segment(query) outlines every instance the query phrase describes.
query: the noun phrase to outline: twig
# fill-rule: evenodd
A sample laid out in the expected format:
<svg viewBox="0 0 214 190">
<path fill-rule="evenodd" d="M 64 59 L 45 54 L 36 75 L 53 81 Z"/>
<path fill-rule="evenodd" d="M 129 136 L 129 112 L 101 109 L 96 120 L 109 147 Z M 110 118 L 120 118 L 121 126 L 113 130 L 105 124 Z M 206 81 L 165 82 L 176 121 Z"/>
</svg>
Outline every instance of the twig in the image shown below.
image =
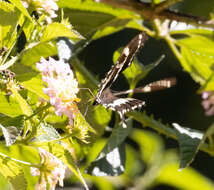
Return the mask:
<svg viewBox="0 0 214 190">
<path fill-rule="evenodd" d="M 160 7 L 161 10 L 156 11 L 154 10 L 157 10 L 157 7 L 153 7 L 151 3 L 139 2 L 131 0 L 99 0 L 99 2 L 105 3 L 115 7 L 120 8 L 126 9 L 134 12 L 140 15 L 145 19 L 148 20 L 153 20 L 156 18 L 162 20 L 168 19 L 171 20 L 175 20 L 179 22 L 183 22 L 197 26 L 201 26 L 205 27 L 214 28 L 214 24 L 210 23 L 209 20 L 206 19 L 202 17 L 194 16 L 186 14 L 180 13 L 166 9 L 162 10 L 162 8 Z"/>
</svg>

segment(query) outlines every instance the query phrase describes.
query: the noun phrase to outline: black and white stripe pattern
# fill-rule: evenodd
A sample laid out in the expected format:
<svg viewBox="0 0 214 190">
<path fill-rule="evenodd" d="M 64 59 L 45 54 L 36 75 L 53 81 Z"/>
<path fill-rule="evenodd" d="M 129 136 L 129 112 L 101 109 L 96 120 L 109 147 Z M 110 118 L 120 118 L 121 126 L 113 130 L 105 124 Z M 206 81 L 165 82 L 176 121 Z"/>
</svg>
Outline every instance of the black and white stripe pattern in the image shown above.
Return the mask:
<svg viewBox="0 0 214 190">
<path fill-rule="evenodd" d="M 124 115 L 127 112 L 132 111 L 145 105 L 145 102 L 137 99 L 131 98 L 122 98 L 118 97 L 119 95 L 131 93 L 137 93 L 148 92 L 169 88 L 175 84 L 176 82 L 175 78 L 169 78 L 151 83 L 145 86 L 130 90 L 120 92 L 112 93 L 110 89 L 111 86 L 121 72 L 131 65 L 135 55 L 139 49 L 143 46 L 148 37 L 145 32 L 142 32 L 130 41 L 130 42 L 123 50 L 115 65 L 113 65 L 109 72 L 107 74 L 105 78 L 101 81 L 98 92 L 93 105 L 101 104 L 102 105 L 108 109 L 115 111 L 119 114 L 122 121 L 122 124 L 125 129 L 126 125 Z"/>
<path fill-rule="evenodd" d="M 126 127 L 124 116 L 125 113 L 141 107 L 146 103 L 143 101 L 132 98 L 120 98 L 114 95 L 110 90 L 110 88 L 113 83 L 121 72 L 131 65 L 135 55 L 139 49 L 143 46 L 148 37 L 145 32 L 142 32 L 131 40 L 129 44 L 124 48 L 121 54 L 116 63 L 115 63 L 107 74 L 105 78 L 100 83 L 98 92 L 96 98 L 94 102 L 94 105 L 100 104 L 107 108 L 112 110 L 118 112 L 121 118 L 123 127 Z"/>
<path fill-rule="evenodd" d="M 116 63 L 115 63 L 107 74 L 106 76 L 101 82 L 99 86 L 99 88 L 96 98 L 99 104 L 99 98 L 105 89 L 110 87 L 117 78 L 120 73 L 130 66 L 132 62 L 134 57 L 137 52 L 144 44 L 148 37 L 145 32 L 142 32 L 131 40 L 129 44 L 124 48 L 121 54 Z"/>
</svg>

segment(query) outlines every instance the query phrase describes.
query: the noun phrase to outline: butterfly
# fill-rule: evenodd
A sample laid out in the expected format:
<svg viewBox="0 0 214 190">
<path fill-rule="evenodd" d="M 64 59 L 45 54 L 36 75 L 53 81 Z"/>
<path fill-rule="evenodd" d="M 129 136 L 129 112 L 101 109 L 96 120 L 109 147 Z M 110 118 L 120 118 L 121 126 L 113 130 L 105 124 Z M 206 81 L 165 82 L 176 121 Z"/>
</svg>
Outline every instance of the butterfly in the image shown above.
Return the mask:
<svg viewBox="0 0 214 190">
<path fill-rule="evenodd" d="M 122 127 L 126 128 L 125 118 L 124 116 L 126 112 L 129 112 L 141 107 L 145 105 L 145 101 L 140 100 L 132 98 L 120 98 L 119 95 L 131 93 L 137 93 L 148 92 L 161 89 L 168 88 L 175 84 L 175 78 L 170 78 L 154 82 L 142 87 L 131 90 L 113 93 L 110 88 L 121 72 L 125 70 L 126 68 L 130 66 L 134 58 L 134 57 L 140 48 L 143 47 L 148 38 L 148 37 L 144 31 L 133 38 L 123 50 L 115 64 L 114 64 L 99 85 L 98 93 L 97 94 L 95 98 L 93 105 L 97 105 L 100 104 L 106 108 L 117 112 L 120 116 L 122 123 Z"/>
</svg>

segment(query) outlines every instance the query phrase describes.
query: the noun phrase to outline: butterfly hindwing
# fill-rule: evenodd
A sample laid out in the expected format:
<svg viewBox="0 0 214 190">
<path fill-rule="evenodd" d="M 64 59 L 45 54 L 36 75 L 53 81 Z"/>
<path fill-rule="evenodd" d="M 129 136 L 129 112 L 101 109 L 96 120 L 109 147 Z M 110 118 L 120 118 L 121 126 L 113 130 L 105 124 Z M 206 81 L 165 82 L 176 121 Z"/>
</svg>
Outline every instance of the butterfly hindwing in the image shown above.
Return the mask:
<svg viewBox="0 0 214 190">
<path fill-rule="evenodd" d="M 137 99 L 131 98 L 117 98 L 107 104 L 103 104 L 103 106 L 107 108 L 117 112 L 120 116 L 122 123 L 122 125 L 125 129 L 126 127 L 126 125 L 124 115 L 127 112 L 129 112 L 142 107 L 144 104 L 145 106 L 145 102 Z"/>
</svg>

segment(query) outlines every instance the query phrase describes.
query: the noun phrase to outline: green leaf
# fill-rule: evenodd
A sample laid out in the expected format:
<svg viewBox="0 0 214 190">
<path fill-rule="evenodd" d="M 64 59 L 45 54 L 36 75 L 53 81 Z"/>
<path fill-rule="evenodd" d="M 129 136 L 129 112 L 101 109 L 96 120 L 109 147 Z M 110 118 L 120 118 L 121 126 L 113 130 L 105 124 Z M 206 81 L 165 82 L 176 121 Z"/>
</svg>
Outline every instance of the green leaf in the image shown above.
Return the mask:
<svg viewBox="0 0 214 190">
<path fill-rule="evenodd" d="M 7 160 L 1 157 L 0 158 L 0 165 L 1 163 L 0 173 L 9 181 L 12 186 L 14 190 L 25 190 L 27 186 L 27 183 L 25 178 L 24 173 L 22 170 L 21 166 L 20 166 L 12 161 Z"/>
<path fill-rule="evenodd" d="M 29 116 L 33 114 L 33 112 L 31 108 L 26 101 L 19 93 L 15 87 L 12 87 L 10 90 L 12 91 L 12 95 L 17 102 L 18 102 L 23 114 L 24 115 Z"/>
<path fill-rule="evenodd" d="M 50 24 L 46 27 L 40 40 L 42 41 L 40 42 L 45 42 L 49 41 L 53 39 L 56 39 L 58 37 L 66 37 L 74 39 L 80 39 L 84 37 L 80 36 L 80 34 L 76 33 L 73 31 L 72 31 L 67 27 L 63 24 L 59 23 L 52 23 Z"/>
<path fill-rule="evenodd" d="M 62 138 L 61 137 L 54 127 L 51 127 L 53 126 L 46 123 L 41 123 L 40 127 L 38 127 L 37 131 L 37 135 L 34 137 L 40 142 L 47 142 L 55 140 Z"/>
<path fill-rule="evenodd" d="M 45 93 L 44 95 L 43 89 L 45 86 L 44 87 L 44 82 L 42 80 L 42 76 L 39 74 L 35 72 L 29 72 L 27 73 L 21 74 L 16 77 L 16 78 L 23 87 L 28 90 L 36 94 L 40 97 L 46 100 L 48 100 L 48 97 Z"/>
<path fill-rule="evenodd" d="M 12 186 L 4 176 L 0 173 L 0 187 L 5 190 L 13 190 Z"/>
<path fill-rule="evenodd" d="M 41 57 L 45 57 L 44 58 L 58 54 L 57 53 L 57 49 L 55 45 L 53 43 L 49 42 L 46 42 L 44 43 L 30 44 L 27 49 L 23 51 L 20 57 L 21 61 L 21 64 L 28 66 L 31 66 L 34 70 L 35 68 L 35 63 L 40 61 Z"/>
<path fill-rule="evenodd" d="M 25 9 L 21 1 L 19 0 L 10 0 L 10 2 L 14 4 L 28 19 L 32 22 L 32 19 L 29 13 L 28 14 L 26 7 Z"/>
<path fill-rule="evenodd" d="M 5 96 L 1 91 L 0 94 L 0 103 L 1 101 L 0 108 L 0 113 L 1 113 L 10 117 L 15 117 L 23 114 L 21 107 L 20 109 L 20 105 L 17 101 L 17 99 L 12 96 Z"/>
<path fill-rule="evenodd" d="M 165 125 L 160 121 L 155 120 L 153 117 L 154 116 L 149 116 L 145 113 L 147 112 L 135 112 L 137 111 L 133 112 L 127 113 L 128 116 L 133 118 L 135 120 L 141 123 L 143 127 L 147 127 L 147 126 L 151 128 L 152 128 L 158 132 L 162 134 L 167 134 L 165 135 L 169 136 L 173 138 L 176 138 L 176 133 L 175 129 L 170 128 L 169 126 Z"/>
<path fill-rule="evenodd" d="M 131 121 L 128 121 L 126 129 L 121 126 L 123 125 L 119 125 L 119 127 L 113 129 L 112 133 L 106 144 L 98 156 L 95 161 L 93 161 L 87 170 L 88 173 L 97 176 L 117 176 L 123 173 L 124 173 L 125 167 L 125 146 L 124 141 L 131 131 L 132 127 L 131 126 Z"/>
<path fill-rule="evenodd" d="M 129 28 L 133 28 L 141 30 L 143 30 L 141 24 L 136 20 L 141 18 L 140 17 L 129 11 L 122 9 L 113 8 L 105 4 L 99 3 L 89 0 L 84 1 L 84 2 L 80 0 L 70 0 L 68 1 L 62 0 L 58 3 L 60 7 L 67 8 L 71 9 L 73 11 L 66 12 L 65 10 L 65 14 L 69 16 L 70 19 L 72 24 L 81 34 L 86 35 L 95 32 L 93 39 L 96 39 L 113 33 L 128 27 Z"/>
<path fill-rule="evenodd" d="M 15 40 L 16 34 L 16 28 L 18 23 L 19 15 L 20 15 L 18 11 L 16 10 L 15 9 L 13 5 L 4 1 L 1 1 L 0 4 L 0 13 L 1 17 L 0 22 L 0 49 L 4 46 L 8 48 L 10 48 L 14 42 Z"/>
<path fill-rule="evenodd" d="M 135 141 L 136 141 L 140 148 L 141 152 L 141 156 L 142 158 L 146 163 L 151 165 L 152 163 L 157 161 L 158 158 L 160 161 L 160 158 L 163 154 L 164 148 L 162 140 L 159 136 L 153 133 L 143 130 L 134 130 L 131 136 L 131 138 Z"/>
<path fill-rule="evenodd" d="M 74 119 L 74 123 L 72 127 L 72 136 L 73 136 L 86 143 L 87 143 L 91 140 L 89 140 L 90 137 L 89 132 L 93 133 L 95 134 L 96 132 L 89 124 L 85 119 L 81 113 L 79 112 Z"/>
<path fill-rule="evenodd" d="M 173 123 L 173 125 L 177 131 L 178 143 L 179 143 L 180 151 L 180 169 L 182 169 L 188 166 L 193 160 L 196 154 L 199 149 L 199 145 L 203 137 L 203 133 L 196 130 L 191 129 L 182 127 L 177 124 L 178 123 Z"/>
<path fill-rule="evenodd" d="M 204 190 L 212 190 L 214 189 L 214 185 L 212 181 L 201 174 L 195 170 L 189 167 L 181 171 L 178 171 L 178 166 L 176 162 L 173 163 L 173 162 L 168 161 L 162 168 L 159 173 L 159 175 L 155 180 L 157 184 L 166 184 L 176 188 L 176 189 L 189 190 L 203 189 Z"/>
<path fill-rule="evenodd" d="M 59 7 L 64 8 L 68 8 L 76 10 L 86 11 L 91 12 L 97 12 L 109 14 L 115 16 L 120 16 L 125 18 L 126 17 L 134 17 L 134 18 L 138 17 L 133 12 L 123 9 L 114 8 L 103 3 L 96 3 L 95 1 L 91 0 L 83 0 L 85 1 L 79 0 L 59 0 L 58 3 Z"/>
<path fill-rule="evenodd" d="M 2 144 L 0 144 L 0 152 L 3 157 L 10 157 L 8 158 L 10 161 L 10 158 L 13 159 L 19 160 L 21 162 L 26 162 L 36 164 L 40 163 L 40 157 L 38 153 L 37 149 L 31 146 L 21 145 L 12 145 L 8 147 Z"/>
<path fill-rule="evenodd" d="M 200 36 L 195 35 L 190 37 L 182 39 L 177 41 L 179 46 L 181 47 L 181 52 L 182 56 L 181 63 L 185 70 L 189 72 L 195 81 L 200 82 L 202 86 L 203 85 L 205 84 L 206 80 L 208 80 L 213 72 L 214 62 L 214 42 L 208 38 Z"/>
<path fill-rule="evenodd" d="M 203 36 L 211 40 L 212 40 L 213 36 L 213 34 L 212 30 L 207 29 L 203 28 L 199 28 L 195 29 L 194 28 L 192 29 L 181 30 L 171 31 L 170 34 L 184 34 L 190 36 L 198 35 L 203 37 Z"/>
<path fill-rule="evenodd" d="M 1 144 L 0 147 L 0 156 L 1 154 L 0 160 L 1 164 L 0 171 L 4 177 L 8 179 L 9 181 L 13 186 L 13 188 L 18 190 L 23 189 L 27 189 L 27 184 L 22 165 L 21 163 L 26 164 L 28 163 L 28 165 L 32 163 L 36 164 L 40 163 L 40 157 L 38 153 L 37 149 L 28 146 L 20 145 L 13 145 L 9 147 L 5 147 L 5 145 Z"/>
</svg>

